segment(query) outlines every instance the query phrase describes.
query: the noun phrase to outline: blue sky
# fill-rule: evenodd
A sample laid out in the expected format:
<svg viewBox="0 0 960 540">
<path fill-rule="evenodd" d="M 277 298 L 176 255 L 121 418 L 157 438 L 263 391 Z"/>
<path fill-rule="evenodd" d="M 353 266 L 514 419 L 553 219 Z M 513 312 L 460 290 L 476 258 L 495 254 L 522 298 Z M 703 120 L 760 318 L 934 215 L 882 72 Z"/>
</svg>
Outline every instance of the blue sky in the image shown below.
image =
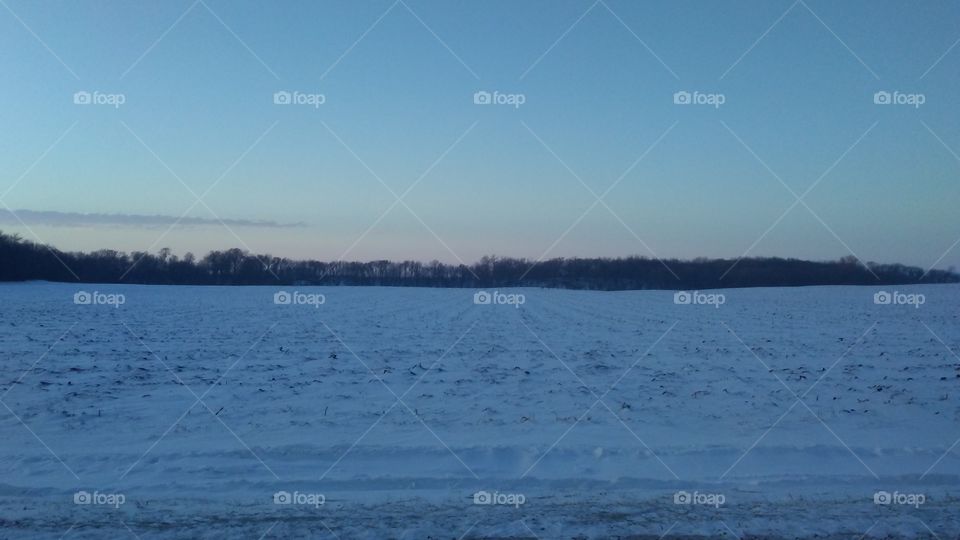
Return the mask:
<svg viewBox="0 0 960 540">
<path fill-rule="evenodd" d="M 384 258 L 472 262 L 485 254 L 536 257 L 642 255 L 668 257 L 770 255 L 829 260 L 852 254 L 864 260 L 943 267 L 959 265 L 960 117 L 960 5 L 955 2 L 731 2 L 539 1 L 475 3 L 439 1 L 299 2 L 33 2 L 6 0 L 0 8 L 0 112 L 1 228 L 68 249 L 208 251 L 232 246 L 298 258 L 366 260 Z M 277 91 L 324 96 L 320 106 L 274 104 Z M 473 103 L 477 91 L 522 96 L 523 105 Z M 122 105 L 74 104 L 75 92 L 122 96 Z M 678 91 L 722 97 L 722 106 L 673 103 Z M 880 90 L 913 102 L 921 95 L 922 105 L 874 103 Z"/>
</svg>

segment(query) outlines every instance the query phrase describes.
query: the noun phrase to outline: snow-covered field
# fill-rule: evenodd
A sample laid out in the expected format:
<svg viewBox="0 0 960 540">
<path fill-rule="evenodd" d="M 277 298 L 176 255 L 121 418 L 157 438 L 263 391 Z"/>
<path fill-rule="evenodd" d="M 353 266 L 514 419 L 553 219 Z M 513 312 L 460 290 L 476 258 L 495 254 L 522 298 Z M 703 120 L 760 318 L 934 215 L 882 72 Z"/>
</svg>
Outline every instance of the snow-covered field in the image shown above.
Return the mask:
<svg viewBox="0 0 960 540">
<path fill-rule="evenodd" d="M 598 292 L 522 289 L 499 292 L 523 295 L 524 304 L 474 304 L 474 290 L 373 288 L 112 286 L 31 283 L 0 286 L 0 538 L 617 538 L 673 536 L 886 537 L 957 538 L 960 527 L 960 286 L 866 287 L 724 290 L 721 304 L 675 303 L 673 291 Z M 888 304 L 873 301 L 879 290 L 901 293 Z M 279 290 L 295 294 L 289 304 L 274 302 Z"/>
</svg>

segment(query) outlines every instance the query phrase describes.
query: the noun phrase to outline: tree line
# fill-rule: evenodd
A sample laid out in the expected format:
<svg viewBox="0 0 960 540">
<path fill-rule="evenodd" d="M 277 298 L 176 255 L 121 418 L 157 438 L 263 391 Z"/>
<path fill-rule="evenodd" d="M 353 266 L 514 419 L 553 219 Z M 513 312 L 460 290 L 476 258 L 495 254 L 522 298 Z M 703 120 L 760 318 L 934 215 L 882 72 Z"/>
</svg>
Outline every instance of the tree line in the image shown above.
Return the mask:
<svg viewBox="0 0 960 540">
<path fill-rule="evenodd" d="M 126 253 L 110 250 L 88 252 L 67 252 L 0 232 L 0 281 L 40 280 L 66 282 L 203 285 L 326 285 L 448 287 L 540 287 L 604 290 L 664 289 L 687 290 L 738 287 L 833 285 L 892 285 L 960 282 L 960 275 L 953 270 L 925 270 L 898 264 L 861 263 L 854 256 L 825 262 L 777 258 L 662 260 L 636 256 L 617 258 L 556 258 L 537 262 L 528 259 L 488 256 L 471 265 L 413 261 L 329 262 L 300 260 L 253 254 L 237 248 L 211 252 L 199 259 L 189 253 L 180 258 L 165 248 L 154 254 L 143 252 Z"/>
</svg>

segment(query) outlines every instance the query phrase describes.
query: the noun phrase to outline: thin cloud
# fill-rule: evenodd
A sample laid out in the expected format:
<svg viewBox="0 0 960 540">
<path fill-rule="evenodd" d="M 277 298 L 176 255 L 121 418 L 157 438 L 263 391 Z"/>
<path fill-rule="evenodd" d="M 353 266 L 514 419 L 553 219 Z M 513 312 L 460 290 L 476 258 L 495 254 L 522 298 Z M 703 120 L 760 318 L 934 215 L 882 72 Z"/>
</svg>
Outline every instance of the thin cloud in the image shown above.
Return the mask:
<svg viewBox="0 0 960 540">
<path fill-rule="evenodd" d="M 175 225 L 175 223 L 185 226 L 208 226 L 224 224 L 228 226 L 268 228 L 291 228 L 305 226 L 301 222 L 286 224 L 273 221 L 238 219 L 212 219 L 192 217 L 177 218 L 178 216 L 162 215 L 115 214 L 22 210 L 0 210 L 0 224 L 9 225 L 35 225 L 61 227 L 94 226 L 116 226 L 150 228 Z"/>
</svg>

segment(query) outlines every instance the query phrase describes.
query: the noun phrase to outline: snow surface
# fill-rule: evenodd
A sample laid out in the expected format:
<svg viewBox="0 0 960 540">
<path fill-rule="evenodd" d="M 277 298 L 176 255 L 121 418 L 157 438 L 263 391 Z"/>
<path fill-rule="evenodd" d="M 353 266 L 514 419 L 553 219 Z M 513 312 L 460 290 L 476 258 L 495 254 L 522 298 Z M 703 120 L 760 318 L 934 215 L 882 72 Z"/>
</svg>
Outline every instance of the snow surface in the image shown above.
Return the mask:
<svg viewBox="0 0 960 540">
<path fill-rule="evenodd" d="M 960 286 L 834 287 L 723 290 L 723 305 L 677 305 L 670 291 L 600 292 L 524 289 L 500 292 L 525 295 L 523 305 L 474 305 L 474 290 L 329 287 L 182 287 L 31 283 L 0 285 L 0 538 L 646 538 L 700 536 L 956 538 L 960 533 Z M 880 289 L 925 295 L 923 305 L 876 305 L 873 297 Z M 276 305 L 278 290 L 325 295 L 323 305 Z M 124 295 L 120 306 L 74 304 L 77 291 Z M 323 505 L 274 504 L 278 491 L 323 498 Z M 123 496 L 123 504 L 75 504 L 76 492 Z M 474 493 L 483 489 L 522 505 L 474 504 Z M 876 491 L 888 492 L 921 504 L 874 504 Z M 679 490 L 693 495 L 724 504 L 677 504 Z"/>
</svg>

